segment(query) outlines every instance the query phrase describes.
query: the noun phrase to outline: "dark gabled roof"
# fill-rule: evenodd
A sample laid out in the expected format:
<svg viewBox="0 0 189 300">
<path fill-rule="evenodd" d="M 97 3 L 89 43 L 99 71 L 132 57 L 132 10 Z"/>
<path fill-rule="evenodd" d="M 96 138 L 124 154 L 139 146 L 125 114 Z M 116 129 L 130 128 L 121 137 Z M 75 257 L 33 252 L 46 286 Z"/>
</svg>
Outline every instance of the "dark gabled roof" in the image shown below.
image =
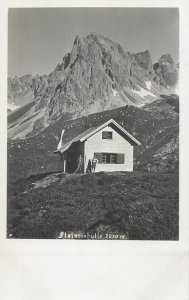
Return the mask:
<svg viewBox="0 0 189 300">
<path fill-rule="evenodd" d="M 63 145 L 61 149 L 58 149 L 54 152 L 57 153 L 55 152 L 60 152 L 62 153 L 66 151 L 72 144 L 76 142 L 81 141 L 81 139 L 96 129 L 98 127 L 92 127 L 94 128 L 90 128 L 80 134 L 68 142 L 64 144 Z"/>
<path fill-rule="evenodd" d="M 59 149 L 56 150 L 55 153 L 60 152 L 62 153 L 66 151 L 73 143 L 78 142 L 82 142 L 86 140 L 99 131 L 109 125 L 112 124 L 120 130 L 123 135 L 128 138 L 134 143 L 132 144 L 141 145 L 141 143 L 136 139 L 121 126 L 115 121 L 116 120 L 111 119 L 110 120 L 97 127 L 94 127 L 90 128 L 77 136 L 65 144 Z"/>
</svg>

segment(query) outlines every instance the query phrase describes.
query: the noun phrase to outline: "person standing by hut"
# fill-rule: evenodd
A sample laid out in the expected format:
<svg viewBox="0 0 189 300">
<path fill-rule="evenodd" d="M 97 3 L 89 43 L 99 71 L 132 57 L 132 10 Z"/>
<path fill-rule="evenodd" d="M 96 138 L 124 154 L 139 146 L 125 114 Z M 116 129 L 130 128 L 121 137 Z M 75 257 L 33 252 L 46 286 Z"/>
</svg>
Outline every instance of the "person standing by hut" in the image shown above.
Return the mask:
<svg viewBox="0 0 189 300">
<path fill-rule="evenodd" d="M 98 159 L 94 156 L 93 155 L 92 164 L 92 172 L 95 172 L 96 168 L 96 164 L 98 163 Z"/>
<path fill-rule="evenodd" d="M 81 154 L 80 153 L 78 160 L 78 166 L 75 172 L 73 173 L 82 173 L 83 162 L 83 158 Z"/>
<path fill-rule="evenodd" d="M 92 168 L 91 158 L 90 160 L 89 158 L 88 163 L 86 171 L 87 173 L 91 173 L 92 171 L 91 167 Z"/>
</svg>

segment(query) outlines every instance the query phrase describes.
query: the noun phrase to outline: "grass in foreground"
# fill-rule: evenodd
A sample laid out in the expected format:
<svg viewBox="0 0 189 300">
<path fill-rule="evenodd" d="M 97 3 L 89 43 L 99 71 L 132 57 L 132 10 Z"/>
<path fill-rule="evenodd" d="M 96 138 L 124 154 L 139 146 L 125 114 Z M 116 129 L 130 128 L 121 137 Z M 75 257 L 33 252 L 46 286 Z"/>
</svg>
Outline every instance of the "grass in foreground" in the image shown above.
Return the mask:
<svg viewBox="0 0 189 300">
<path fill-rule="evenodd" d="M 159 173 L 125 172 L 123 173 L 101 173 L 78 175 L 52 174 L 33 176 L 26 180 L 20 180 L 15 183 L 8 186 L 7 237 L 12 238 L 57 238 L 61 232 L 100 233 L 125 234 L 128 239 L 143 240 L 178 240 L 179 203 L 178 186 L 178 173 Z"/>
</svg>

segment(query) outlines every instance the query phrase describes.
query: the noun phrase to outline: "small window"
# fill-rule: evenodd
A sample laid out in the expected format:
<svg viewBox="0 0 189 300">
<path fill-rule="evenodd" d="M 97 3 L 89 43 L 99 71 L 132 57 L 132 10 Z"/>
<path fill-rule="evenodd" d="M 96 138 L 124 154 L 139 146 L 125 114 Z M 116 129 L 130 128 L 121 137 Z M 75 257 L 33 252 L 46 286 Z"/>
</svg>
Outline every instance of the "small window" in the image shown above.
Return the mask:
<svg viewBox="0 0 189 300">
<path fill-rule="evenodd" d="M 113 164 L 117 163 L 117 154 L 107 153 L 102 153 L 102 163 L 108 163 Z"/>
<path fill-rule="evenodd" d="M 98 159 L 98 163 L 109 164 L 124 164 L 125 158 L 124 159 L 124 154 L 122 153 L 98 153 L 100 152 L 96 153 L 95 151 L 94 156 Z"/>
<path fill-rule="evenodd" d="M 112 132 L 110 131 L 103 131 L 102 134 L 102 139 L 112 139 Z"/>
</svg>

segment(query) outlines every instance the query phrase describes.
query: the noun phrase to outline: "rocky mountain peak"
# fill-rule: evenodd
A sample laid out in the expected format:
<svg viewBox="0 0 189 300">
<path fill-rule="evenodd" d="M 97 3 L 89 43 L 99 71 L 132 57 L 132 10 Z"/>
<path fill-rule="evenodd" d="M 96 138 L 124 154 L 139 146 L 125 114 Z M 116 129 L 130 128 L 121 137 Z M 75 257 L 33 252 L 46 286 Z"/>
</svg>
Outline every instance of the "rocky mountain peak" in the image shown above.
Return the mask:
<svg viewBox="0 0 189 300">
<path fill-rule="evenodd" d="M 164 87 L 168 88 L 172 87 L 176 87 L 178 80 L 178 69 L 170 54 L 165 54 L 161 56 L 159 60 L 155 65 L 154 63 L 154 68 L 156 75 L 156 80 L 158 77 L 158 83 Z"/>
<path fill-rule="evenodd" d="M 172 65 L 175 64 L 173 60 L 171 55 L 168 53 L 163 55 L 162 55 L 159 60 L 158 63 L 161 65 L 168 64 Z"/>
<path fill-rule="evenodd" d="M 152 61 L 151 56 L 149 50 L 145 50 L 145 51 L 137 53 L 136 55 L 135 53 L 135 58 L 137 62 L 140 67 L 146 69 L 144 70 L 150 71 L 152 67 Z"/>
<path fill-rule="evenodd" d="M 163 55 L 156 64 L 153 65 L 149 50 L 145 50 L 141 52 L 134 54 L 125 51 L 120 44 L 115 42 L 108 38 L 93 32 L 84 37 L 76 36 L 71 51 L 64 56 L 62 60 L 49 75 L 31 77 L 30 75 L 13 80 L 9 79 L 9 98 L 12 102 L 14 98 L 18 104 L 22 94 L 22 105 L 25 98 L 28 99 L 26 103 L 33 101 L 34 105 L 31 110 L 35 112 L 36 126 L 35 131 L 40 130 L 43 125 L 46 126 L 64 114 L 70 113 L 74 118 L 127 105 L 140 106 L 153 101 L 161 94 L 167 93 L 168 89 L 176 84 L 178 77 L 178 69 L 169 54 Z M 35 127 L 31 118 L 31 113 L 27 113 L 25 118 L 30 121 L 31 130 Z M 19 135 L 22 126 L 19 126 L 19 130 L 12 128 L 11 136 L 13 136 L 15 131 Z M 26 128 L 27 122 L 22 125 Z"/>
</svg>

